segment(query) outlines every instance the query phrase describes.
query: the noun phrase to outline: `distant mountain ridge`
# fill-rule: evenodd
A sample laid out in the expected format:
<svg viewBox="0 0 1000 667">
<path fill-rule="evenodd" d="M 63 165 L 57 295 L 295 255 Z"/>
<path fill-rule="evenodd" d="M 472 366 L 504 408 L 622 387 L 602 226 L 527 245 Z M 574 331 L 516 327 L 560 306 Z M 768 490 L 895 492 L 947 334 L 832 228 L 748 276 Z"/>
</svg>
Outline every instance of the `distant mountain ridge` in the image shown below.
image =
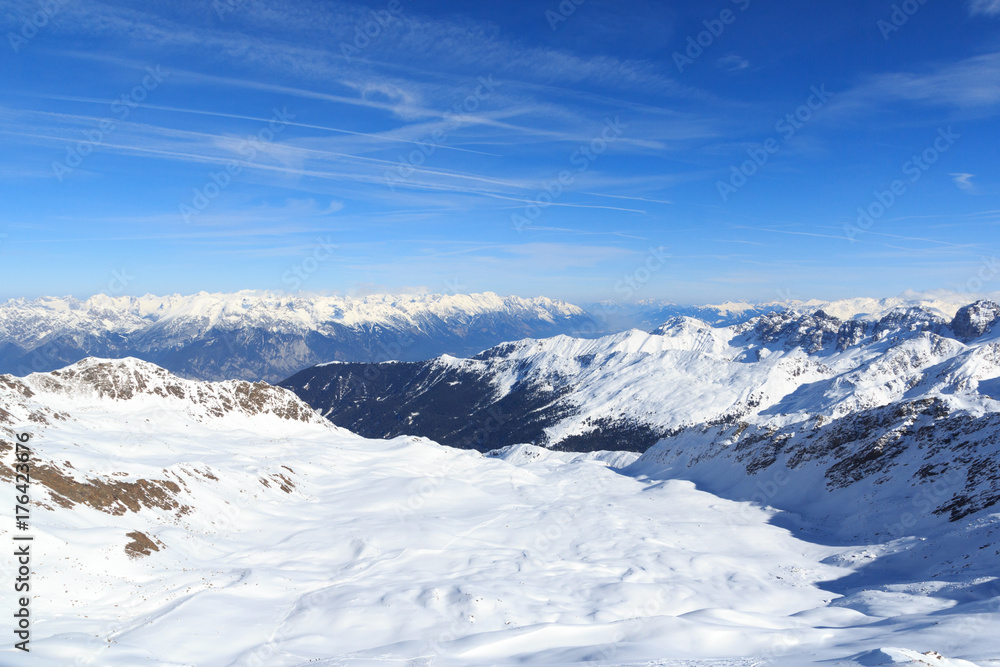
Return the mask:
<svg viewBox="0 0 1000 667">
<path fill-rule="evenodd" d="M 525 442 L 570 451 L 611 450 L 641 451 L 680 431 L 748 422 L 766 429 L 819 415 L 828 421 L 891 404 L 927 399 L 943 400 L 953 409 L 997 410 L 1000 406 L 1000 312 L 994 302 L 981 301 L 958 310 L 951 322 L 919 307 L 894 309 L 876 321 L 840 320 L 821 310 L 809 314 L 792 311 L 768 314 L 738 325 L 716 328 L 694 318 L 675 317 L 651 333 L 634 330 L 591 340 L 562 336 L 544 340 L 525 340 L 502 344 L 466 360 L 447 356 L 424 362 L 368 364 L 330 363 L 302 371 L 281 383 L 338 425 L 372 438 L 404 434 L 425 436 L 447 445 L 484 451 Z"/>
<path fill-rule="evenodd" d="M 924 308 L 939 317 L 950 320 L 960 308 L 975 300 L 974 296 L 957 292 L 922 293 L 908 292 L 896 297 L 880 298 L 858 297 L 829 301 L 814 299 L 809 300 L 787 299 L 757 302 L 729 301 L 720 304 L 686 305 L 655 299 L 648 299 L 629 304 L 597 303 L 583 305 L 597 322 L 604 324 L 602 331 L 612 333 L 633 328 L 650 331 L 671 318 L 681 316 L 698 319 L 714 326 L 728 326 L 742 323 L 769 313 L 794 311 L 801 312 L 813 312 L 821 309 L 830 315 L 842 320 L 858 319 L 865 320 L 877 320 L 894 309 L 916 307 Z"/>
<path fill-rule="evenodd" d="M 567 335 L 590 338 L 636 329 L 649 332 L 675 316 L 694 317 L 716 327 L 742 324 L 754 318 L 781 312 L 813 312 L 818 309 L 841 320 L 876 320 L 896 308 L 922 307 L 939 317 L 950 320 L 967 298 L 959 294 L 931 295 L 906 294 L 888 299 L 859 298 L 836 301 L 780 301 L 758 304 L 728 302 L 720 305 L 686 306 L 647 300 L 633 304 L 592 304 L 585 308 L 549 298 L 502 297 L 491 293 L 463 295 L 373 295 L 365 297 L 320 296 L 244 291 L 235 293 L 129 297 L 95 296 L 85 300 L 50 297 L 11 300 L 0 305 L 0 373 L 25 374 L 56 369 L 89 356 L 108 358 L 137 357 L 159 365 L 186 378 L 208 380 L 239 379 L 278 382 L 303 369 L 322 362 L 422 361 L 446 354 L 467 358 L 506 341 Z"/>
<path fill-rule="evenodd" d="M 527 337 L 542 337 L 575 331 L 590 321 L 586 313 L 576 306 L 547 298 L 502 297 L 491 293 L 467 295 L 377 295 L 359 298 L 331 296 L 294 296 L 248 291 L 227 294 L 202 293 L 189 296 L 95 297 L 82 301 L 70 298 L 15 299 L 0 305 L 0 371 L 19 375 L 56 369 L 89 356 L 116 358 L 133 356 L 150 361 L 182 376 L 197 379 L 240 379 L 277 381 L 316 363 L 334 360 L 369 361 L 395 359 L 427 359 L 444 353 L 473 354 L 502 341 Z"/>
</svg>

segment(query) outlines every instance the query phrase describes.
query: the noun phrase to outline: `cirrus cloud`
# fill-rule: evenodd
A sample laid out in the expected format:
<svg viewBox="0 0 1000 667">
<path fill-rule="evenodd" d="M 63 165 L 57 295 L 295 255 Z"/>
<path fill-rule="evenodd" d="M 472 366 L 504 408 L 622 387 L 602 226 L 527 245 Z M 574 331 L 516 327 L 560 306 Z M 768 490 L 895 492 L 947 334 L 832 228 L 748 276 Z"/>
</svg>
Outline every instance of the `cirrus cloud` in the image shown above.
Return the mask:
<svg viewBox="0 0 1000 667">
<path fill-rule="evenodd" d="M 1000 15 L 1000 0 L 971 0 L 970 5 L 970 13 L 974 15 L 980 15 L 995 16 Z"/>
</svg>

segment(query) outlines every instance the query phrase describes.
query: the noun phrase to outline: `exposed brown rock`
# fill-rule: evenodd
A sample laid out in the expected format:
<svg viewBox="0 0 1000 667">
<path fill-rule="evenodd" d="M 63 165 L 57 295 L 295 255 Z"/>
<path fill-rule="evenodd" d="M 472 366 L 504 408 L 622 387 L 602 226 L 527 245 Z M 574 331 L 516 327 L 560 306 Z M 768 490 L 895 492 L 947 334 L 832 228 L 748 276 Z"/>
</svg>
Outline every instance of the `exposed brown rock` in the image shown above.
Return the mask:
<svg viewBox="0 0 1000 667">
<path fill-rule="evenodd" d="M 35 463 L 32 468 L 32 483 L 44 486 L 50 490 L 53 502 L 64 508 L 70 508 L 77 504 L 83 504 L 113 515 L 123 515 L 128 511 L 139 512 L 143 507 L 170 510 L 183 514 L 189 512 L 190 508 L 181 504 L 175 497 L 181 489 L 175 482 L 167 480 L 151 480 L 141 479 L 131 482 L 98 478 L 79 481 L 65 474 L 58 468 L 52 465 Z M 0 465 L 0 476 L 3 469 Z"/>
<path fill-rule="evenodd" d="M 283 474 L 279 473 L 274 473 L 270 475 L 271 480 L 270 480 L 266 477 L 260 477 L 259 480 L 265 487 L 270 488 L 272 479 L 275 482 L 281 490 L 287 493 L 291 493 L 295 486 L 291 480 Z"/>
<path fill-rule="evenodd" d="M 149 556 L 155 551 L 161 551 L 162 542 L 152 540 L 142 532 L 134 531 L 125 535 L 133 540 L 124 547 L 127 554 L 133 559 L 141 557 Z"/>
<path fill-rule="evenodd" d="M 309 406 L 303 403 L 290 391 L 264 382 L 233 381 L 215 384 L 195 383 L 178 378 L 162 368 L 143 362 L 116 360 L 89 360 L 39 376 L 33 380 L 43 391 L 70 392 L 83 385 L 97 392 L 98 396 L 115 400 L 129 400 L 143 394 L 170 396 L 204 406 L 211 416 L 222 416 L 234 412 L 243 412 L 247 414 L 272 414 L 285 419 L 304 422 L 322 421 Z M 0 388 L 6 385 L 29 397 L 31 390 L 13 379 L 7 380 L 7 376 L 0 376 Z"/>
<path fill-rule="evenodd" d="M 14 445 L 5 441 L 0 439 L 0 457 L 3 459 L 0 463 L 0 479 L 8 480 L 14 477 L 13 469 L 5 462 L 7 459 L 6 453 L 10 451 L 14 450 Z"/>
<path fill-rule="evenodd" d="M 294 483 L 284 475 L 279 473 L 272 476 L 280 480 L 279 487 L 281 490 L 287 493 L 291 493 L 294 487 Z"/>
<path fill-rule="evenodd" d="M 0 378 L 0 387 L 5 387 L 19 393 L 24 397 L 29 398 L 33 396 L 34 392 L 22 382 L 10 375 L 2 375 Z"/>
</svg>

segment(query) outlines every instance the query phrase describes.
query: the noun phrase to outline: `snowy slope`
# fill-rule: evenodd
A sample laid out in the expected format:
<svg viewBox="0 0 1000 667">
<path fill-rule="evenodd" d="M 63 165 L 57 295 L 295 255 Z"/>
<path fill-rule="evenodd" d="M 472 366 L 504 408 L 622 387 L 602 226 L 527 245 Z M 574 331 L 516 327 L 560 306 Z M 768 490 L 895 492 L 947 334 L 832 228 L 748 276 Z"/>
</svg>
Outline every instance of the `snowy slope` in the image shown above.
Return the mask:
<svg viewBox="0 0 1000 667">
<path fill-rule="evenodd" d="M 646 453 L 623 471 L 644 480 L 692 480 L 701 489 L 732 499 L 752 501 L 792 512 L 781 520 L 818 540 L 871 545 L 846 557 L 866 561 L 874 554 L 884 554 L 871 577 L 884 583 L 860 593 L 847 586 L 832 589 L 845 595 L 844 608 L 882 611 L 930 581 L 943 582 L 958 603 L 974 602 L 991 590 L 1000 561 L 995 516 L 1000 496 L 1000 308 L 990 301 L 960 308 L 950 322 L 924 309 L 895 309 L 876 321 L 840 320 L 825 313 L 772 313 L 735 326 L 716 328 L 691 318 L 677 317 L 650 334 L 632 331 L 595 340 L 561 337 L 504 344 L 468 360 L 442 358 L 426 364 L 393 364 L 370 367 L 334 364 L 304 372 L 285 383 L 332 420 L 344 426 L 416 433 L 478 449 L 529 441 L 563 450 L 632 449 Z M 519 444 L 502 452 L 513 461 L 576 456 Z M 454 418 L 444 410 L 458 404 Z"/>
<path fill-rule="evenodd" d="M 982 551 L 972 552 L 974 568 L 943 580 L 901 582 L 877 567 L 896 545 L 856 543 L 832 547 L 777 526 L 783 516 L 748 502 L 727 501 L 679 480 L 648 480 L 609 469 L 606 455 L 579 456 L 515 448 L 488 458 L 415 437 L 373 442 L 350 434 L 317 417 L 286 390 L 240 382 L 213 384 L 184 381 L 143 362 L 87 360 L 57 373 L 0 378 L 3 487 L 10 489 L 9 446 L 15 427 L 33 432 L 34 635 L 30 656 L 0 648 L 0 663 L 26 665 L 459 665 L 568 664 L 726 666 L 904 663 L 960 666 L 999 664 L 997 594 Z M 955 556 L 947 541 L 923 550 L 932 564 Z M 621 345 L 634 350 L 639 341 L 623 338 Z M 961 522 L 988 521 L 982 512 Z M 884 578 L 865 580 L 868 570 Z"/>
<path fill-rule="evenodd" d="M 467 360 L 445 357 L 423 363 L 329 364 L 303 371 L 282 383 L 336 423 L 368 437 L 419 434 L 449 445 L 485 450 L 526 442 L 577 451 L 596 449 L 631 449 L 638 452 L 680 429 L 758 419 L 777 426 L 822 416 L 829 420 L 906 400 L 938 398 L 957 410 L 997 411 L 1000 394 L 999 330 L 995 304 L 981 302 L 960 309 L 951 322 L 918 308 L 892 310 L 877 321 L 840 320 L 820 311 L 808 314 L 793 311 L 762 316 L 740 325 L 716 328 L 693 318 L 674 318 L 650 334 L 635 330 L 591 340 L 563 336 L 506 343 Z"/>
<path fill-rule="evenodd" d="M 501 297 L 491 293 L 468 295 L 376 295 L 360 298 L 325 296 L 289 296 L 273 293 L 244 291 L 231 294 L 202 293 L 189 296 L 108 297 L 102 294 L 83 301 L 67 298 L 14 299 L 0 306 L 0 371 L 18 374 L 54 369 L 87 356 L 118 357 L 135 356 L 156 362 L 187 377 L 203 379 L 266 379 L 274 382 L 319 361 L 342 360 L 424 359 L 446 352 L 468 355 L 507 339 L 572 332 L 589 320 L 584 312 L 575 306 L 545 298 Z"/>
</svg>

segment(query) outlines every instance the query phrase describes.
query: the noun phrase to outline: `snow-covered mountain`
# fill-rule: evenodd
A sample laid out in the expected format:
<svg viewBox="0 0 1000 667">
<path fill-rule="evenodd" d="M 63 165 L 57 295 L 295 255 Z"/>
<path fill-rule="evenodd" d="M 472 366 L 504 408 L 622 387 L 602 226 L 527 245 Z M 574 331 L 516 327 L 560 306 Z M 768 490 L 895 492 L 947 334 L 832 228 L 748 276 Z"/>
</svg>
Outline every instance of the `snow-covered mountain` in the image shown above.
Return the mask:
<svg viewBox="0 0 1000 667">
<path fill-rule="evenodd" d="M 841 319 L 879 319 L 894 308 L 919 306 L 949 320 L 966 297 L 957 294 L 927 295 L 910 294 L 890 299 L 851 299 L 833 302 L 809 301 L 683 306 L 657 301 L 629 304 L 594 304 L 586 309 L 549 298 L 501 297 L 491 293 L 466 295 L 375 295 L 362 298 L 296 295 L 247 291 L 234 293 L 136 297 L 99 295 L 83 301 L 70 298 L 15 299 L 0 305 L 0 371 L 20 375 L 59 368 L 88 356 L 115 358 L 132 356 L 150 361 L 190 379 L 236 379 L 278 381 L 314 364 L 331 361 L 368 362 L 394 360 L 421 361 L 444 354 L 469 356 L 506 341 L 564 335 L 592 337 L 638 328 L 649 331 L 675 316 L 696 317 L 716 327 L 737 324 L 773 312 L 822 310 Z"/>
<path fill-rule="evenodd" d="M 880 319 L 893 310 L 919 307 L 945 319 L 952 319 L 959 309 L 974 300 L 968 293 L 939 291 L 932 293 L 906 292 L 897 297 L 881 298 L 858 297 L 829 301 L 815 299 L 803 300 L 790 298 L 770 301 L 750 302 L 731 301 L 719 304 L 695 305 L 682 305 L 663 300 L 647 299 L 628 304 L 606 303 L 584 304 L 585 308 L 600 325 L 600 330 L 606 333 L 614 333 L 633 328 L 648 331 L 675 317 L 690 317 L 718 327 L 744 323 L 754 318 L 771 313 L 792 311 L 809 312 L 821 310 L 841 320 L 858 319 L 870 321 Z M 1000 293 L 988 297 L 1000 299 Z"/>
<path fill-rule="evenodd" d="M 131 297 L 96 296 L 84 301 L 68 298 L 15 299 L 0 305 L 0 371 L 19 375 L 58 368 L 88 356 L 115 358 L 133 356 L 154 362 L 183 376 L 198 379 L 240 379 L 277 381 L 316 363 L 333 360 L 370 361 L 394 359 L 419 360 L 443 354 L 473 354 L 505 340 L 574 332 L 590 320 L 579 307 L 545 298 L 500 297 L 494 294 L 377 296 L 359 298 L 328 296 L 293 296 L 247 291 L 238 293 Z"/>
<path fill-rule="evenodd" d="M 453 446 L 485 450 L 526 442 L 565 450 L 628 449 L 642 452 L 661 439 L 684 430 L 745 423 L 775 430 L 800 421 L 823 419 L 828 422 L 889 405 L 932 399 L 954 413 L 977 415 L 996 410 L 1000 396 L 1000 363 L 996 304 L 984 300 L 958 310 L 951 322 L 920 308 L 892 310 L 876 321 L 840 320 L 821 311 L 809 314 L 792 311 L 765 315 L 740 325 L 716 328 L 690 318 L 675 318 L 650 334 L 635 330 L 592 340 L 564 336 L 502 344 L 467 360 L 445 356 L 428 362 L 368 364 L 328 363 L 301 372 L 282 383 L 335 423 L 372 438 L 414 433 Z"/>
<path fill-rule="evenodd" d="M 889 540 L 843 542 L 840 532 L 761 505 L 795 487 L 803 496 L 822 495 L 809 452 L 804 467 L 780 457 L 785 475 L 751 477 L 764 494 L 752 502 L 724 499 L 677 478 L 690 469 L 670 457 L 666 441 L 623 471 L 634 455 L 570 454 L 520 444 L 487 457 L 414 437 L 369 441 L 332 425 L 283 388 L 238 381 L 208 383 L 183 380 L 139 359 L 85 360 L 58 372 L 0 378 L 0 479 L 12 490 L 14 434 L 31 432 L 30 530 L 17 533 L 31 536 L 31 653 L 0 646 L 0 663 L 24 665 L 272 665 L 645 665 L 703 667 L 920 664 L 956 667 L 997 664 L 1000 642 L 992 630 L 1000 623 L 996 515 L 978 506 L 964 517 L 935 514 L 922 506 L 925 478 L 873 473 L 855 498 L 847 486 L 825 506 L 843 524 L 861 503 L 910 498 L 915 523 L 900 515 L 900 530 Z M 983 380 L 985 341 L 973 342 L 941 381 L 958 385 L 970 419 L 978 419 L 968 387 Z M 990 478 L 996 466 L 983 467 L 968 445 L 978 431 L 953 431 L 951 469 L 956 479 Z M 740 484 L 745 465 L 695 448 L 693 454 Z M 760 333 L 715 331 L 719 348 L 741 334 L 760 338 Z M 621 339 L 622 354 L 642 355 L 632 336 Z M 14 521 L 0 523 L 0 539 L 10 540 Z M 678 352 L 686 335 L 673 328 L 674 349 Z M 768 453 L 768 442 L 758 440 L 748 448 Z M 11 559 L 1 560 L 11 582 Z"/>
</svg>

